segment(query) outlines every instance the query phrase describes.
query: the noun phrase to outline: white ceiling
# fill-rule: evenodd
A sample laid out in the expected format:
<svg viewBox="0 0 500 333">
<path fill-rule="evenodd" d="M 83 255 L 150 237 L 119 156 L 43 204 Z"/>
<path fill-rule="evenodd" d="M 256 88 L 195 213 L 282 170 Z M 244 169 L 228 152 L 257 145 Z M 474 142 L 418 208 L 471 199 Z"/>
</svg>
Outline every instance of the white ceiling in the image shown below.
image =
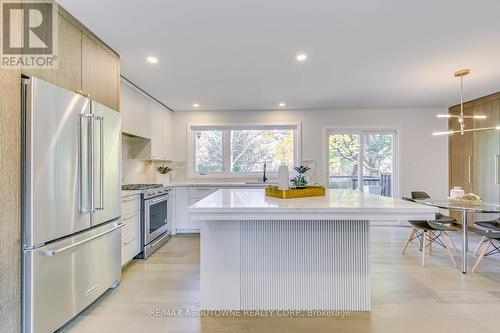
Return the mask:
<svg viewBox="0 0 500 333">
<path fill-rule="evenodd" d="M 122 74 L 174 110 L 191 110 L 193 102 L 200 103 L 200 109 L 213 110 L 232 109 L 276 109 L 279 102 L 286 102 L 286 107 L 292 109 L 422 107 L 449 106 L 458 103 L 460 82 L 452 75 L 454 71 L 467 67 L 473 72 L 465 80 L 465 99 L 472 99 L 500 90 L 500 1 L 496 0 L 301 0 L 144 0 L 59 0 L 60 4 L 93 31 L 120 54 Z M 301 65 L 294 58 L 300 51 L 308 54 L 308 60 Z M 151 55 L 159 57 L 159 64 L 147 64 L 146 57 Z"/>
</svg>

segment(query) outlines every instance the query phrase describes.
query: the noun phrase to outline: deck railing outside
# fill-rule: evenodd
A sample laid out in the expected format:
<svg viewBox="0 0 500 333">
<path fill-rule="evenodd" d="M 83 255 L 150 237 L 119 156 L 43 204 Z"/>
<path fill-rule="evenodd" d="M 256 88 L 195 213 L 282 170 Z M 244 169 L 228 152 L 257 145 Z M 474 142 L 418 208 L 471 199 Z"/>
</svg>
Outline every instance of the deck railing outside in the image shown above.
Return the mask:
<svg viewBox="0 0 500 333">
<path fill-rule="evenodd" d="M 392 173 L 382 173 L 378 176 L 364 176 L 363 181 L 364 187 L 366 192 L 377 194 L 390 197 L 392 196 Z M 329 188 L 346 189 L 358 189 L 358 176 L 329 176 Z"/>
</svg>

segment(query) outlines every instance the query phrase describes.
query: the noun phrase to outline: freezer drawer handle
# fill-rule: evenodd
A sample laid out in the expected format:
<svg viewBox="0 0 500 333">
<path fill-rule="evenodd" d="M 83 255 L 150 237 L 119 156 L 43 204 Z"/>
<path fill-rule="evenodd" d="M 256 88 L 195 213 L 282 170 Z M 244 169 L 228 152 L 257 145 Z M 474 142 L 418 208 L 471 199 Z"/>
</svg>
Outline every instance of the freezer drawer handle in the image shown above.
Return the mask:
<svg viewBox="0 0 500 333">
<path fill-rule="evenodd" d="M 100 237 L 105 235 L 124 226 L 124 224 L 119 222 L 116 226 L 111 229 L 98 234 L 78 242 L 72 244 L 62 248 L 54 250 L 44 250 L 43 253 L 46 256 L 54 256 L 68 250 L 83 244 Z"/>
<path fill-rule="evenodd" d="M 85 292 L 85 295 L 88 296 L 94 292 L 98 287 L 98 285 L 96 284 L 93 286 Z"/>
</svg>

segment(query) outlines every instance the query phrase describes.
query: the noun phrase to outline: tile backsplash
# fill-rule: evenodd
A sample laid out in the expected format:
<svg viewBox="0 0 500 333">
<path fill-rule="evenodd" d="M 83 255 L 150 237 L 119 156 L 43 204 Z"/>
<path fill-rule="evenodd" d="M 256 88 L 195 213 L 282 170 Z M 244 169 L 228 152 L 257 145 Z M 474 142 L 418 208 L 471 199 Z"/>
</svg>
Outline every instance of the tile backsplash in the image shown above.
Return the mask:
<svg viewBox="0 0 500 333">
<path fill-rule="evenodd" d="M 155 168 L 154 163 L 150 161 L 136 160 L 131 158 L 131 152 L 132 144 L 136 138 L 126 135 L 122 135 L 122 184 L 145 183 L 154 183 L 156 178 L 155 173 Z"/>
<path fill-rule="evenodd" d="M 172 168 L 173 170 L 170 174 L 170 181 L 173 183 L 196 182 L 224 182 L 252 180 L 256 180 L 258 177 L 250 179 L 233 179 L 235 178 L 215 179 L 205 178 L 196 180 L 187 178 L 187 161 L 175 161 L 165 162 L 137 160 L 132 158 L 131 155 L 132 147 L 135 140 L 144 140 L 126 135 L 122 135 L 122 184 L 143 183 L 155 183 L 159 182 L 156 177 L 157 173 L 155 168 L 162 165 L 166 165 Z M 309 179 L 313 184 L 317 178 L 316 171 L 316 163 L 312 160 L 304 160 L 303 164 L 311 167 L 311 171 L 309 173 Z"/>
</svg>

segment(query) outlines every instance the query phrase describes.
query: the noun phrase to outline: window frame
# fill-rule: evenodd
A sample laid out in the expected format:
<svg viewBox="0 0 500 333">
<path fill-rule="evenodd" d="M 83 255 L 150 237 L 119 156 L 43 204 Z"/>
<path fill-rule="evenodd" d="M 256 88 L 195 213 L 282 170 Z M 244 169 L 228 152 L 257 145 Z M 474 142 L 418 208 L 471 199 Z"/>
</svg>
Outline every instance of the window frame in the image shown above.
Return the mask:
<svg viewBox="0 0 500 333">
<path fill-rule="evenodd" d="M 201 124 L 189 123 L 186 128 L 187 142 L 187 178 L 254 178 L 262 176 L 262 172 L 231 172 L 230 130 L 251 130 L 274 129 L 292 129 L 294 132 L 294 142 L 293 146 L 294 152 L 294 165 L 299 165 L 301 160 L 301 122 L 283 123 L 231 123 Z M 196 159 L 195 154 L 195 130 L 222 130 L 223 141 L 222 145 L 223 149 L 223 172 L 212 172 L 200 173 L 195 171 L 195 163 Z M 266 176 L 270 179 L 276 179 L 278 176 L 277 172 L 267 171 Z"/>
<path fill-rule="evenodd" d="M 360 135 L 360 147 L 362 147 L 364 143 L 363 135 L 366 134 L 389 133 L 394 135 L 393 149 L 393 153 L 392 192 L 392 198 L 400 198 L 400 178 L 401 160 L 400 158 L 401 154 L 400 147 L 401 127 L 333 127 L 329 126 L 323 128 L 323 149 L 324 153 L 323 157 L 325 170 L 324 171 L 324 183 L 327 188 L 329 185 L 329 154 L 328 139 L 331 134 L 356 134 Z M 360 149 L 358 160 L 359 162 L 363 161 L 364 153 L 363 149 Z M 363 168 L 359 168 L 358 174 L 359 179 L 362 179 Z M 364 182 L 359 182 L 360 187 L 359 187 L 358 191 L 363 192 Z"/>
</svg>

